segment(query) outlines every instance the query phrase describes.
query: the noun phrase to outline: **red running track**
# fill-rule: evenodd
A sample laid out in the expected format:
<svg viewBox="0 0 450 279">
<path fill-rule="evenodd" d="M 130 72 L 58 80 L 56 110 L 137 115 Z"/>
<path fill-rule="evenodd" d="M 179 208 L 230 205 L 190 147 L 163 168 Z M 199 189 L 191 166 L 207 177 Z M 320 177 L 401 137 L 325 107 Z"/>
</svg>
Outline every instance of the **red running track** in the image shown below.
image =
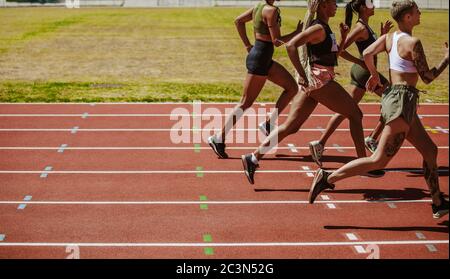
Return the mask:
<svg viewBox="0 0 450 279">
<path fill-rule="evenodd" d="M 382 258 L 448 258 L 448 217 L 432 220 L 429 193 L 421 172 L 421 155 L 407 143 L 386 169 L 388 174 L 381 178 L 354 177 L 337 184 L 336 190 L 324 193 L 315 205 L 306 204 L 312 173 L 316 168 L 306 148 L 308 142 L 318 138 L 332 113 L 320 105 L 300 132 L 280 143 L 280 149 L 263 160 L 254 185 L 248 183 L 243 173 L 239 156 L 258 146 L 257 142 L 229 143 L 230 160 L 218 160 L 205 142 L 173 144 L 170 138 L 170 129 L 177 120 L 170 120 L 170 113 L 177 107 L 186 109 L 188 118 L 192 119 L 193 104 L 0 104 L 0 258 L 64 258 L 73 256 L 73 249 L 78 249 L 80 258 L 353 258 L 362 259 L 376 255 Z M 440 189 L 448 195 L 448 105 L 424 105 L 419 106 L 419 113 L 433 140 L 439 147 Z M 330 139 L 324 159 L 324 167 L 334 169 L 356 156 L 346 122 Z M 370 129 L 377 124 L 379 105 L 360 105 L 364 113 L 364 128 Z M 232 104 L 203 104 L 201 108 L 217 108 L 220 114 Z M 294 144 L 297 153 L 287 145 Z M 270 104 L 255 108 L 271 108 Z M 148 129 L 122 131 L 116 129 Z"/>
</svg>

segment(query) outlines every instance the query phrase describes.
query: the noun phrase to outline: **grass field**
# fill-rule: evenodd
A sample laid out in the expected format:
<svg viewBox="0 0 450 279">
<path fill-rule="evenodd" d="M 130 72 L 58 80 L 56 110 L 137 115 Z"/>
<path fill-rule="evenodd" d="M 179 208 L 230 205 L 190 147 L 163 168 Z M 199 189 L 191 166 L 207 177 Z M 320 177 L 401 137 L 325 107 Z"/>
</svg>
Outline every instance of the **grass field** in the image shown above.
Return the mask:
<svg viewBox="0 0 450 279">
<path fill-rule="evenodd" d="M 242 93 L 242 84 L 246 73 L 245 64 L 246 53 L 232 22 L 246 8 L 156 9 L 92 8 L 78 9 L 52 8 L 20 8 L 16 9 L 0 9 L 0 102 L 54 102 L 189 101 L 195 100 L 212 101 L 238 101 Z M 422 39 L 431 66 L 436 65 L 443 58 L 443 43 L 448 40 L 448 11 L 422 11 L 422 23 L 414 34 Z M 448 102 L 448 68 L 435 82 L 427 86 L 420 83 L 418 88 L 427 90 L 428 94 L 421 97 L 436 102 Z M 303 19 L 306 10 L 301 8 L 282 8 L 282 33 L 292 32 L 299 18 Z M 339 81 L 348 89 L 350 64 L 341 59 L 337 69 Z M 257 101 L 275 101 L 281 91 L 278 87 L 268 84 Z M 285 47 L 276 50 L 274 58 L 293 72 L 293 68 L 287 56 Z M 389 18 L 387 10 L 377 10 L 370 23 L 378 33 L 380 21 Z M 343 8 L 330 23 L 337 33 L 337 23 L 343 20 Z M 386 56 L 380 55 L 380 70 L 387 75 Z M 377 101 L 377 96 L 366 93 L 365 101 Z M 350 51 L 356 55 L 356 48 L 352 47 Z M 249 25 L 248 32 L 253 32 Z"/>
</svg>

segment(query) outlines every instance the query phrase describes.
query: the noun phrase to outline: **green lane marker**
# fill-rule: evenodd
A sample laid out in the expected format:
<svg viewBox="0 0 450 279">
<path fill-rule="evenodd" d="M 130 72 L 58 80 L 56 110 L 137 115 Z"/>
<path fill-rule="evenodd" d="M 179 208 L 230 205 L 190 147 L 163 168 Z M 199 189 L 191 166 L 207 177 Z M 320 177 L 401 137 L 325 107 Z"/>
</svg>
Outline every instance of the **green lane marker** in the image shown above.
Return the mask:
<svg viewBox="0 0 450 279">
<path fill-rule="evenodd" d="M 212 247 L 205 247 L 204 250 L 205 255 L 214 255 L 214 251 Z"/>
<path fill-rule="evenodd" d="M 196 153 L 200 153 L 201 147 L 200 149 L 200 144 L 194 144 L 194 152 Z"/>
<path fill-rule="evenodd" d="M 200 209 L 202 210 L 206 210 L 208 209 L 208 205 L 206 203 L 204 204 L 200 204 Z M 200 199 L 200 201 L 207 201 L 207 197 L 203 195 L 199 197 Z"/>
<path fill-rule="evenodd" d="M 197 173 L 196 172 L 196 176 L 201 178 L 202 177 L 204 176 L 203 171 L 203 167 L 198 166 L 196 169 Z"/>
<path fill-rule="evenodd" d="M 212 242 L 212 236 L 210 234 L 206 234 L 204 235 L 203 236 L 203 241 L 206 242 Z"/>
</svg>

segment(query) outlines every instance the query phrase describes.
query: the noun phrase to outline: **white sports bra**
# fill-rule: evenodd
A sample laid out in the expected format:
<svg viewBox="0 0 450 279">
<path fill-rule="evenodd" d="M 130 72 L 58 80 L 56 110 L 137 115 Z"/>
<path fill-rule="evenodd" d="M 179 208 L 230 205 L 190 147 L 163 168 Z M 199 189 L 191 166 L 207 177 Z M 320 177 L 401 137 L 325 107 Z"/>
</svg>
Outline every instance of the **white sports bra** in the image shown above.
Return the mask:
<svg viewBox="0 0 450 279">
<path fill-rule="evenodd" d="M 415 66 L 413 61 L 406 60 L 399 56 L 398 51 L 398 42 L 399 38 L 405 35 L 409 36 L 407 33 L 401 32 L 397 34 L 397 32 L 394 32 L 393 35 L 392 46 L 391 50 L 389 54 L 389 59 L 390 69 L 401 72 L 406 73 L 417 73 L 417 70 Z"/>
</svg>

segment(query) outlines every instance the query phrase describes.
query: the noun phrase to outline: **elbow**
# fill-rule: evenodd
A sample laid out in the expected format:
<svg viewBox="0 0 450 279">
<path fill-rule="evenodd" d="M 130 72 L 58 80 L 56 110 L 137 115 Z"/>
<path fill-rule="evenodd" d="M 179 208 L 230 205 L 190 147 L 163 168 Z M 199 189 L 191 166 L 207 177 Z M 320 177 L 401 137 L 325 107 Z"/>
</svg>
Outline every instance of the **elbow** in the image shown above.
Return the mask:
<svg viewBox="0 0 450 279">
<path fill-rule="evenodd" d="M 433 80 L 428 78 L 423 78 L 422 80 L 426 85 L 430 84 Z"/>
<path fill-rule="evenodd" d="M 243 22 L 240 18 L 236 18 L 234 21 L 235 26 L 239 26 L 243 24 Z"/>
<path fill-rule="evenodd" d="M 369 49 L 365 49 L 363 52 L 363 58 L 366 59 L 370 57 L 371 55 L 371 53 L 367 50 Z"/>
<path fill-rule="evenodd" d="M 294 44 L 291 42 L 289 42 L 285 44 L 286 49 L 288 53 L 290 53 L 296 50 L 294 49 L 296 48 Z"/>
</svg>

